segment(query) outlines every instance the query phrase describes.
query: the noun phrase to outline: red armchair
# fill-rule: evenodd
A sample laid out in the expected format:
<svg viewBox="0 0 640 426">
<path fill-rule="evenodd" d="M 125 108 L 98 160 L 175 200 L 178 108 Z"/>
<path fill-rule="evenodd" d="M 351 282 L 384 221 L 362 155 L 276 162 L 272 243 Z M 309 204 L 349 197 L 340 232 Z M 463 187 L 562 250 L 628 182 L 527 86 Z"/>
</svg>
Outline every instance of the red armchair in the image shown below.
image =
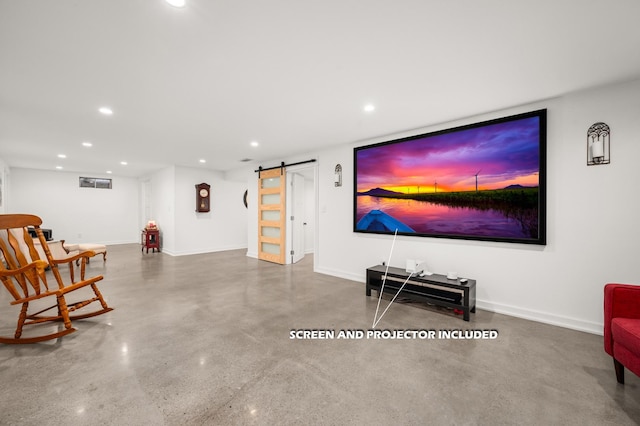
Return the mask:
<svg viewBox="0 0 640 426">
<path fill-rule="evenodd" d="M 624 371 L 625 367 L 640 377 L 640 286 L 624 284 L 606 284 L 604 290 L 604 347 L 606 352 L 613 357 L 616 376 L 618 383 L 624 384 Z"/>
</svg>

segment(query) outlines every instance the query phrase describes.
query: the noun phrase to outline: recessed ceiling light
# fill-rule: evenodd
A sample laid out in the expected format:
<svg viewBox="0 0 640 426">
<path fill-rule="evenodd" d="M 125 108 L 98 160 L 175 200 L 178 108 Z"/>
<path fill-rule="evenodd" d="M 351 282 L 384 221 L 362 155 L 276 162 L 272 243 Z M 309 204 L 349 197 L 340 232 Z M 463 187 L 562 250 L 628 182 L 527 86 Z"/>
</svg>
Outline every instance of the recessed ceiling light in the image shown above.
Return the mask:
<svg viewBox="0 0 640 426">
<path fill-rule="evenodd" d="M 85 147 L 92 147 L 92 143 L 90 142 L 82 142 L 82 145 Z"/>
<path fill-rule="evenodd" d="M 199 162 L 202 163 L 206 163 L 206 160 L 204 159 L 200 159 Z"/>
<path fill-rule="evenodd" d="M 57 157 L 62 159 L 66 158 L 66 155 L 64 154 L 58 154 Z"/>
<path fill-rule="evenodd" d="M 167 3 L 175 7 L 184 7 L 186 3 L 186 0 L 166 0 Z"/>
<path fill-rule="evenodd" d="M 99 112 L 105 115 L 112 115 L 113 113 L 112 109 L 108 107 L 101 107 L 100 109 L 99 107 Z"/>
<path fill-rule="evenodd" d="M 256 141 L 252 141 L 251 143 L 250 141 L 250 145 L 253 147 L 258 147 L 259 145 L 260 144 Z"/>
<path fill-rule="evenodd" d="M 122 165 L 126 165 L 129 164 L 125 161 L 121 161 L 120 164 Z"/>
<path fill-rule="evenodd" d="M 111 174 L 113 172 L 111 170 L 107 170 L 106 172 L 107 174 Z"/>
<path fill-rule="evenodd" d="M 371 112 L 375 110 L 375 106 L 372 104 L 369 104 L 365 105 L 364 108 L 363 108 L 365 112 Z"/>
<path fill-rule="evenodd" d="M 61 170 L 64 168 L 61 166 L 56 166 L 56 169 Z"/>
</svg>

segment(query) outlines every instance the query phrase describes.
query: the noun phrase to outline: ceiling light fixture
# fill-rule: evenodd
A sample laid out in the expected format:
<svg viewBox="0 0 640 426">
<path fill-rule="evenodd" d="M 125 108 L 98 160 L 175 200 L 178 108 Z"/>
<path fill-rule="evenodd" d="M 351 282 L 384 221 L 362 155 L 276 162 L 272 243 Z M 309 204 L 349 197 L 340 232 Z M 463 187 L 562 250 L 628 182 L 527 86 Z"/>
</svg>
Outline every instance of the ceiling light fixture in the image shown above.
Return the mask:
<svg viewBox="0 0 640 426">
<path fill-rule="evenodd" d="M 111 174 L 113 172 L 111 170 L 107 170 L 106 172 L 107 174 Z"/>
<path fill-rule="evenodd" d="M 369 104 L 365 105 L 364 108 L 363 108 L 365 112 L 371 112 L 375 110 L 375 106 L 372 104 Z"/>
<path fill-rule="evenodd" d="M 185 6 L 186 2 L 186 0 L 166 0 L 167 3 L 175 7 L 176 7 L 180 8 Z"/>
<path fill-rule="evenodd" d="M 61 170 L 64 168 L 61 166 L 56 166 L 56 169 Z"/>
<path fill-rule="evenodd" d="M 124 166 L 126 166 L 128 163 L 125 161 L 121 161 L 120 164 Z"/>
<path fill-rule="evenodd" d="M 92 143 L 90 142 L 82 142 L 82 145 L 85 147 L 92 147 Z"/>
<path fill-rule="evenodd" d="M 206 160 L 204 159 L 200 159 L 199 162 L 202 163 L 206 163 Z"/>
<path fill-rule="evenodd" d="M 63 159 L 67 157 L 65 154 L 58 154 L 57 157 Z"/>
<path fill-rule="evenodd" d="M 113 114 L 113 112 L 111 108 L 107 107 L 101 107 L 100 109 L 99 107 L 99 112 L 104 115 L 109 115 L 109 116 Z"/>
<path fill-rule="evenodd" d="M 253 147 L 258 147 L 259 145 L 260 144 L 256 141 L 253 141 L 249 144 Z"/>
</svg>

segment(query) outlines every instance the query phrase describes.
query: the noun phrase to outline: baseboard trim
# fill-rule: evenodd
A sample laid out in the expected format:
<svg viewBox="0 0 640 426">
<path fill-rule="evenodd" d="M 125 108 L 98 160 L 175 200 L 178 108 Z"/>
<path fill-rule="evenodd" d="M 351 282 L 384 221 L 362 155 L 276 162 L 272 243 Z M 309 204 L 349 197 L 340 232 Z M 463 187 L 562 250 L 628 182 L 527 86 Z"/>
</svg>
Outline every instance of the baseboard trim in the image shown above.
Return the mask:
<svg viewBox="0 0 640 426">
<path fill-rule="evenodd" d="M 106 241 L 108 242 L 100 241 L 69 241 L 65 239 L 65 245 L 70 244 L 100 244 L 108 246 L 116 245 L 135 244 L 140 244 L 140 240 L 126 241 Z"/>
<path fill-rule="evenodd" d="M 169 250 L 163 249 L 163 252 L 168 255 L 177 257 L 178 256 L 182 256 L 200 254 L 219 252 L 226 251 L 246 249 L 246 246 L 229 246 L 225 247 L 221 247 L 213 248 L 198 250 L 180 251 L 176 252 Z"/>
<path fill-rule="evenodd" d="M 257 252 L 253 252 L 247 251 L 246 256 L 252 258 L 258 259 L 258 254 Z M 312 251 L 310 252 L 305 252 L 305 256 L 307 254 L 313 254 L 314 252 Z"/>
<path fill-rule="evenodd" d="M 314 272 L 332 276 L 358 282 L 363 283 L 365 282 L 365 278 L 358 274 L 354 274 L 332 269 L 319 267 L 314 267 Z"/>
<path fill-rule="evenodd" d="M 539 311 L 525 309 L 508 305 L 500 304 L 483 300 L 476 300 L 477 308 L 488 311 L 547 324 L 598 335 L 603 335 L 603 324 L 548 313 Z"/>
</svg>

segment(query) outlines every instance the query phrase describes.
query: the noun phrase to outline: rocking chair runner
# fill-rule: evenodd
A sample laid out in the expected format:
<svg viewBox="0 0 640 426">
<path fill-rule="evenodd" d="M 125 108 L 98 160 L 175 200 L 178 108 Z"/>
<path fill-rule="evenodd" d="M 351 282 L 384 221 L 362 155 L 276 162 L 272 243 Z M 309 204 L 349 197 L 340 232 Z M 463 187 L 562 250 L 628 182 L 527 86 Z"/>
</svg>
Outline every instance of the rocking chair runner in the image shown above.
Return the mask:
<svg viewBox="0 0 640 426">
<path fill-rule="evenodd" d="M 111 311 L 96 285 L 104 277 L 98 276 L 86 279 L 85 274 L 86 262 L 96 253 L 89 251 L 80 253 L 74 256 L 56 260 L 52 256 L 40 226 L 42 222 L 38 216 L 21 214 L 0 215 L 0 279 L 13 298 L 11 305 L 22 305 L 19 315 L 14 338 L 0 336 L 0 343 L 33 343 L 60 337 L 75 331 L 70 320 L 87 318 Z M 62 321 L 65 329 L 50 334 L 21 338 L 23 326 L 43 323 L 52 321 Z M 66 302 L 66 294 L 88 286 L 93 290 L 94 297 L 71 303 Z M 54 305 L 34 313 L 28 313 L 29 303 L 46 298 L 56 299 Z M 69 314 L 97 301 L 103 309 L 78 315 Z M 32 237 L 26 227 L 34 227 L 46 259 L 41 259 Z M 70 271 L 70 281 L 65 284 L 57 265 L 67 263 Z M 75 282 L 73 262 L 80 261 L 80 281 Z M 45 271 L 48 265 L 57 285 L 49 285 Z M 56 315 L 42 315 L 53 308 L 57 309 Z"/>
</svg>

